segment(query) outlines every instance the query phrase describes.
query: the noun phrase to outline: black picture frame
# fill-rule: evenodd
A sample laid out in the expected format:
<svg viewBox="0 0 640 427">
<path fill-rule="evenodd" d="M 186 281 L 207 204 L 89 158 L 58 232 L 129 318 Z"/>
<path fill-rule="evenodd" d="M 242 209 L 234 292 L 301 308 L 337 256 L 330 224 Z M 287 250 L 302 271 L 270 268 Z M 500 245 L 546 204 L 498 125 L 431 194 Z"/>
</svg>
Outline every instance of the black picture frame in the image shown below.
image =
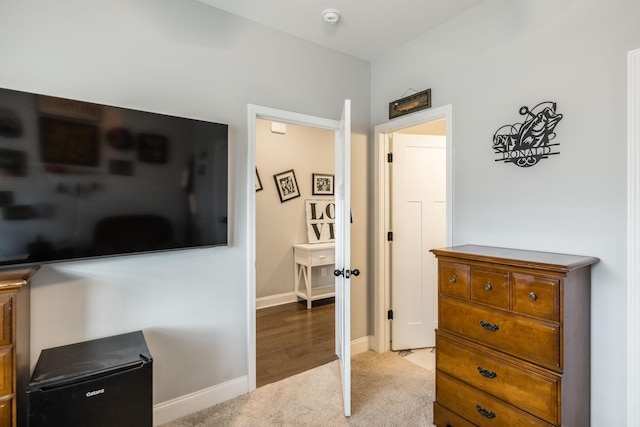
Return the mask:
<svg viewBox="0 0 640 427">
<path fill-rule="evenodd" d="M 263 188 L 260 177 L 258 171 L 256 166 L 255 173 L 255 192 L 263 190 Z"/>
<path fill-rule="evenodd" d="M 296 178 L 295 173 L 293 169 L 292 169 L 274 175 L 274 179 L 275 183 L 281 203 L 291 200 L 295 198 L 300 197 L 300 193 Z"/>
<path fill-rule="evenodd" d="M 335 175 L 331 174 L 312 173 L 312 195 L 326 195 L 330 196 L 334 195 L 334 181 Z"/>
</svg>

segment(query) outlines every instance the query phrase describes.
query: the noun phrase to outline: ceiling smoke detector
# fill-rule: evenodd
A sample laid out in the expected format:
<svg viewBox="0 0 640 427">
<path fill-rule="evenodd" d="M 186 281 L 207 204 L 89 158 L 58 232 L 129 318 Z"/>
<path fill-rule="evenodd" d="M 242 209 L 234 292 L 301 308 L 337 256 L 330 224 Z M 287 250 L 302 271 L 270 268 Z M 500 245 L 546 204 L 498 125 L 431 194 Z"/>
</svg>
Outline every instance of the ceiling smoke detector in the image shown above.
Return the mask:
<svg viewBox="0 0 640 427">
<path fill-rule="evenodd" d="M 340 13 L 337 9 L 331 8 L 329 8 L 322 11 L 322 16 L 324 21 L 331 24 L 337 24 L 340 18 Z"/>
</svg>

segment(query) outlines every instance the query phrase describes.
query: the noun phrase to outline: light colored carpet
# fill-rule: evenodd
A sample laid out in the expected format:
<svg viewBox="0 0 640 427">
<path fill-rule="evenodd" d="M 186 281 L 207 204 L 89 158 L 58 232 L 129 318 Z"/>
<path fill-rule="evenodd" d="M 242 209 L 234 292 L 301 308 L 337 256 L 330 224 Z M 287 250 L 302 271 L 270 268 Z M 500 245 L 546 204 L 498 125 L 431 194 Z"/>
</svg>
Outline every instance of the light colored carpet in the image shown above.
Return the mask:
<svg viewBox="0 0 640 427">
<path fill-rule="evenodd" d="M 434 371 L 418 366 L 395 352 L 379 353 L 367 352 L 352 357 L 352 417 L 344 418 L 342 410 L 342 397 L 338 360 L 260 388 L 253 392 L 166 424 L 161 427 L 228 426 L 232 427 L 257 426 L 350 426 L 385 427 L 408 426 L 415 427 L 432 426 L 432 411 L 435 394 Z"/>
</svg>

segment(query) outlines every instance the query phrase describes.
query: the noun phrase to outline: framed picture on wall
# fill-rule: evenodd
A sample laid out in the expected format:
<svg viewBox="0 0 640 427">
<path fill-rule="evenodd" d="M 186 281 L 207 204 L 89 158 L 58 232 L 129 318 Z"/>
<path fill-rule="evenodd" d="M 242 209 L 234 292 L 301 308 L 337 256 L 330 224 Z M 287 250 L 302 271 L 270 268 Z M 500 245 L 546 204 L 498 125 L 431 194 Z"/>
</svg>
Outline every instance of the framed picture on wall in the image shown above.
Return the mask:
<svg viewBox="0 0 640 427">
<path fill-rule="evenodd" d="M 320 174 L 312 173 L 312 195 L 334 195 L 334 174 Z"/>
<path fill-rule="evenodd" d="M 256 167 L 255 172 L 255 192 L 263 190 L 263 188 L 258 172 Z"/>
<path fill-rule="evenodd" d="M 274 180 L 277 188 L 281 203 L 298 197 L 300 196 L 299 188 L 297 182 L 293 168 L 292 170 L 285 171 L 274 175 Z"/>
</svg>

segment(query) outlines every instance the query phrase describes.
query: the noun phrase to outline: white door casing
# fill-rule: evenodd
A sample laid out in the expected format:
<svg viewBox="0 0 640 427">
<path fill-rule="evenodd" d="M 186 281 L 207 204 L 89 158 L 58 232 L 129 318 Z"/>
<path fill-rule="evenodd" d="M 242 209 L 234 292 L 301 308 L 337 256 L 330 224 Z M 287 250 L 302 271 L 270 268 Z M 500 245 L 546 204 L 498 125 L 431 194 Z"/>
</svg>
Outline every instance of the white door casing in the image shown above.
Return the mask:
<svg viewBox="0 0 640 427">
<path fill-rule="evenodd" d="M 391 185 L 391 200 L 390 211 L 393 239 L 391 243 L 391 304 L 393 312 L 391 346 L 393 351 L 416 348 L 434 347 L 437 324 L 437 260 L 429 249 L 446 246 L 446 136 L 414 135 L 395 133 L 391 135 L 389 148 L 394 160 L 389 164 Z"/>
<path fill-rule="evenodd" d="M 421 124 L 442 119 L 446 119 L 446 201 L 446 246 L 451 246 L 453 242 L 452 234 L 453 224 L 453 170 L 452 166 L 454 153 L 453 146 L 453 112 L 451 104 L 444 106 L 413 113 L 376 126 L 374 132 L 375 145 L 374 152 L 374 180 L 373 184 L 374 228 L 373 244 L 374 248 L 373 258 L 374 308 L 373 316 L 374 324 L 374 336 L 372 342 L 372 350 L 380 352 L 388 351 L 390 347 L 390 338 L 391 332 L 387 313 L 390 308 L 390 245 L 387 241 L 387 232 L 390 228 L 388 207 L 390 203 L 386 162 L 386 138 L 392 133 Z"/>
<path fill-rule="evenodd" d="M 627 379 L 627 426 L 639 426 L 640 424 L 640 367 L 637 362 L 640 358 L 640 265 L 638 261 L 640 257 L 640 49 L 628 52 L 628 108 L 627 175 L 627 233 L 628 237 L 627 248 Z"/>
</svg>

